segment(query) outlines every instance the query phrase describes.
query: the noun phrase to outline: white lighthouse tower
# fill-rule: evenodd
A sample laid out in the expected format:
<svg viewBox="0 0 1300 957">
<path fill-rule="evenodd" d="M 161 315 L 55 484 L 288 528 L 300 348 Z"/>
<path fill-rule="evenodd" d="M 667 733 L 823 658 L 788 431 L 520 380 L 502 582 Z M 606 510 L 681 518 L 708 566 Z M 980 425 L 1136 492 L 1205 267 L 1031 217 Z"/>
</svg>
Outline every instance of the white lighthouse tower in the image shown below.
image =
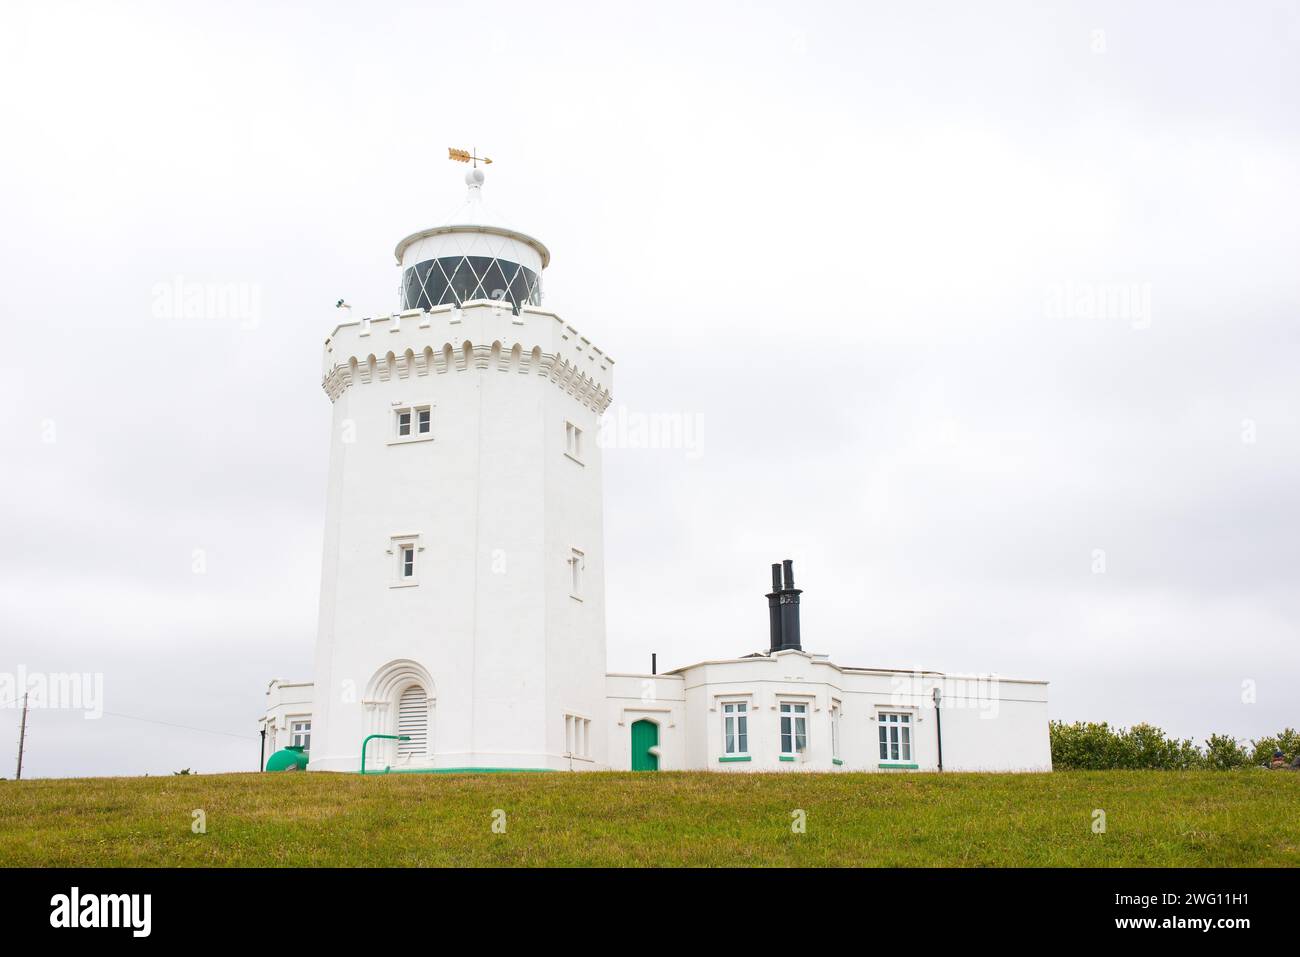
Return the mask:
<svg viewBox="0 0 1300 957">
<path fill-rule="evenodd" d="M 445 223 L 403 238 L 394 252 L 402 271 L 398 314 L 343 323 L 324 343 L 323 386 L 334 406 L 310 748 L 312 769 L 357 771 L 365 742 L 366 769 L 582 769 L 608 766 L 604 716 L 606 659 L 601 456 L 595 440 L 599 416 L 611 402 L 612 360 L 560 317 L 541 308 L 541 278 L 551 256 L 543 244 L 484 211 L 479 160 L 466 175 L 468 202 Z"/>
</svg>

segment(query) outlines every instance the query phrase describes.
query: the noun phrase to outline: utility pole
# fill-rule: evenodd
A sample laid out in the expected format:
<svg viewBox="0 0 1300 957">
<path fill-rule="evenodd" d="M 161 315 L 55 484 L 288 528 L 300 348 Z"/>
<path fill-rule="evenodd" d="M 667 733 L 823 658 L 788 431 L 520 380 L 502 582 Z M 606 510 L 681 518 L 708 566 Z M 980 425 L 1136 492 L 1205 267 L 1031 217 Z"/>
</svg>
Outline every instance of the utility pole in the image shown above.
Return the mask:
<svg viewBox="0 0 1300 957">
<path fill-rule="evenodd" d="M 23 758 L 25 743 L 25 736 L 28 708 L 28 694 L 25 693 L 23 697 L 23 706 L 20 724 L 20 735 L 17 760 L 16 780 L 21 780 L 22 772 Z"/>
</svg>

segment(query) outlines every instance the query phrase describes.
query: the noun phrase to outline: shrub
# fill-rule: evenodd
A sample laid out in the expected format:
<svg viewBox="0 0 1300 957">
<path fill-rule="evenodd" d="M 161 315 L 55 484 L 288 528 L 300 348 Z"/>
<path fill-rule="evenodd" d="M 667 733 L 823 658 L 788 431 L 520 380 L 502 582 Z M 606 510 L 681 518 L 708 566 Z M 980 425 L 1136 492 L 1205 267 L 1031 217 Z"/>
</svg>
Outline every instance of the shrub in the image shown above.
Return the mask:
<svg viewBox="0 0 1300 957">
<path fill-rule="evenodd" d="M 1053 766 L 1064 770 L 1085 769 L 1110 769 L 1119 767 L 1120 755 L 1116 736 L 1107 723 L 1077 722 L 1068 725 L 1059 721 L 1052 721 L 1049 727 Z"/>
<path fill-rule="evenodd" d="M 1142 723 L 1125 732 L 1121 731 L 1122 749 L 1125 759 L 1124 767 L 1130 769 L 1183 770 L 1199 767 L 1203 758 L 1191 739 L 1178 740 L 1166 737 L 1162 730 L 1151 725 Z"/>
<path fill-rule="evenodd" d="M 1213 734 L 1205 741 L 1204 768 L 1215 770 L 1228 770 L 1250 766 L 1253 762 L 1250 752 L 1233 737 L 1226 735 Z"/>
<path fill-rule="evenodd" d="M 1065 770 L 1144 769 L 1177 770 L 1196 768 L 1202 764 L 1202 755 L 1190 739 L 1169 739 L 1162 730 L 1146 723 L 1139 724 L 1130 729 L 1113 729 L 1106 723 L 1078 722 L 1067 724 L 1057 721 L 1049 724 L 1053 766 Z"/>
<path fill-rule="evenodd" d="M 1300 751 L 1300 733 L 1291 728 L 1287 728 L 1275 735 L 1252 741 L 1251 745 L 1253 752 L 1250 763 L 1258 765 L 1270 763 L 1274 749 L 1281 749 L 1289 761 L 1293 760 Z"/>
<path fill-rule="evenodd" d="M 1277 735 L 1251 742 L 1249 749 L 1229 735 L 1212 734 L 1201 749 L 1191 739 L 1168 738 L 1163 730 L 1142 722 L 1129 729 L 1113 729 L 1106 723 L 1052 721 L 1049 726 L 1053 766 L 1062 770 L 1187 770 L 1199 768 L 1225 770 L 1266 763 L 1278 746 L 1291 758 L 1300 748 L 1300 733 L 1288 728 Z"/>
</svg>

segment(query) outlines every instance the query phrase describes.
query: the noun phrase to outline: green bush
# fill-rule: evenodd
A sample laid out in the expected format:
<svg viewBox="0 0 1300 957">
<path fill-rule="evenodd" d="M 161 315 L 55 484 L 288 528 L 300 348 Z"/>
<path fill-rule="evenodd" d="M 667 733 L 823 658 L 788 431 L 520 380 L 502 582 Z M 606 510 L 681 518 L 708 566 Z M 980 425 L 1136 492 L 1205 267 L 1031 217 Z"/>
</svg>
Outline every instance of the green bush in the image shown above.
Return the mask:
<svg viewBox="0 0 1300 957">
<path fill-rule="evenodd" d="M 1229 770 L 1251 766 L 1252 762 L 1251 753 L 1232 736 L 1213 734 L 1205 741 L 1204 768 L 1211 770 Z"/>
<path fill-rule="evenodd" d="M 1107 723 L 1077 722 L 1072 724 L 1056 721 L 1049 724 L 1053 766 L 1063 770 L 1155 769 L 1164 770 L 1192 769 L 1202 765 L 1202 754 L 1190 739 L 1179 740 L 1167 737 L 1161 729 L 1145 723 L 1136 725 L 1130 729 L 1112 729 Z"/>
<path fill-rule="evenodd" d="M 1252 764 L 1261 765 L 1270 763 L 1274 749 L 1281 749 L 1289 762 L 1300 752 L 1300 733 L 1291 728 L 1287 728 L 1277 734 L 1250 742 L 1253 752 L 1251 760 Z"/>
<path fill-rule="evenodd" d="M 1124 753 L 1127 762 L 1124 766 L 1129 769 L 1185 770 L 1201 766 L 1202 756 L 1191 740 L 1167 738 L 1162 730 L 1144 723 L 1138 725 L 1126 732 L 1121 732 Z"/>
<path fill-rule="evenodd" d="M 1205 742 L 1204 748 L 1196 746 L 1191 739 L 1170 738 L 1159 728 L 1143 723 L 1128 729 L 1111 727 L 1106 723 L 1052 721 L 1049 728 L 1053 767 L 1062 770 L 1182 770 L 1203 769 L 1226 770 L 1266 764 L 1275 748 L 1281 748 L 1290 760 L 1300 749 L 1300 732 L 1288 728 L 1276 735 L 1254 741 L 1247 748 L 1230 735 L 1212 734 Z"/>
<path fill-rule="evenodd" d="M 1106 723 L 1078 722 L 1068 725 L 1057 720 L 1049 723 L 1049 730 L 1053 767 L 1064 770 L 1085 769 L 1097 770 L 1117 768 L 1118 751 L 1117 736 Z"/>
</svg>

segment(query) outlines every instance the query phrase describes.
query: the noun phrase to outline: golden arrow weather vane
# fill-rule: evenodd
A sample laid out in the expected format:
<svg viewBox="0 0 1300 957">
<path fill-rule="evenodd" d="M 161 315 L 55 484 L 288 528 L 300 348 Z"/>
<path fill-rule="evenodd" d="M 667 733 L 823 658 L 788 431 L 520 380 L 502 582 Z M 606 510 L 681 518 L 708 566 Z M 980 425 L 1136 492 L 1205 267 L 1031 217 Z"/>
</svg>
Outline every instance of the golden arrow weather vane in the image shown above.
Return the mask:
<svg viewBox="0 0 1300 957">
<path fill-rule="evenodd" d="M 476 168 L 478 162 L 483 162 L 486 166 L 493 162 L 490 158 L 477 156 L 474 149 L 468 151 L 461 149 L 453 148 L 449 148 L 449 159 L 461 162 L 472 162 Z"/>
</svg>

